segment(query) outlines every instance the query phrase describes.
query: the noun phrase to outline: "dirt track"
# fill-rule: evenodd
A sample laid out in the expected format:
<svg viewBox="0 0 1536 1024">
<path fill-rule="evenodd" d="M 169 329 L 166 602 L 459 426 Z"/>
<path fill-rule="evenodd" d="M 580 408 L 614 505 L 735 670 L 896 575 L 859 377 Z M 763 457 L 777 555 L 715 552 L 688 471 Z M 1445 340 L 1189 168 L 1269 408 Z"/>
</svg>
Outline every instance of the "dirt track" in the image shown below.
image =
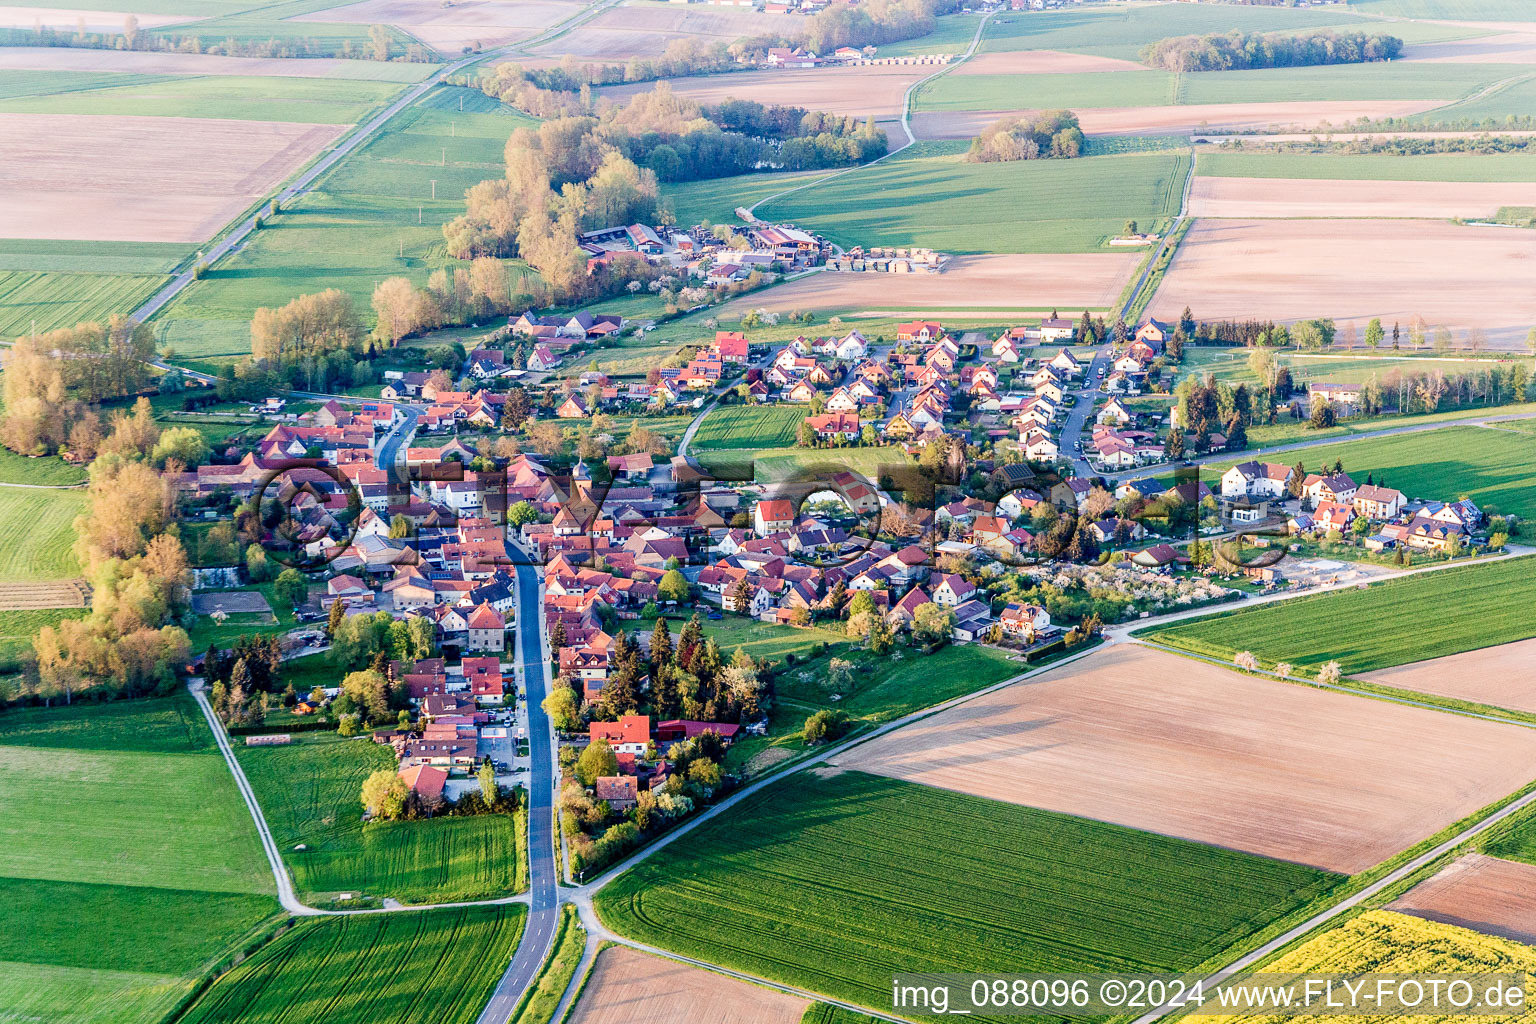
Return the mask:
<svg viewBox="0 0 1536 1024">
<path fill-rule="evenodd" d="M 1514 710 L 1536 713 L 1536 644 L 1536 640 L 1525 640 L 1396 667 L 1365 674 L 1360 678 L 1391 687 L 1482 703 Z"/>
<path fill-rule="evenodd" d="M 837 765 L 1005 801 L 1083 816 L 1348 873 L 1369 867 L 1525 784 L 1536 748 L 1536 731 L 1251 677 L 1198 661 L 1128 645 L 1096 652 L 1081 662 L 1003 689 L 893 732 L 837 758 Z"/>
<path fill-rule="evenodd" d="M 267 193 L 346 129 L 342 126 L 193 118 L 0 113 L 0 137 L 7 140 L 6 160 L 0 161 L 0 236 L 13 238 L 197 242 L 206 240 L 256 198 Z"/>
<path fill-rule="evenodd" d="M 757 71 L 668 79 L 673 91 L 701 103 L 715 104 L 728 97 L 826 111 L 839 115 L 899 117 L 907 87 L 937 70 L 935 65 L 866 65 L 801 70 Z M 598 91 L 599 95 L 621 101 L 654 87 L 655 83 L 647 82 L 606 87 Z"/>
<path fill-rule="evenodd" d="M 1221 218 L 1478 218 L 1493 216 L 1501 206 L 1536 205 L 1536 183 L 1399 181 L 1204 177 L 1194 179 L 1190 195 L 1189 215 L 1196 217 Z"/>
<path fill-rule="evenodd" d="M 1526 943 L 1536 942 L 1536 866 L 1468 853 L 1388 905 L 1388 909 Z"/>
<path fill-rule="evenodd" d="M 953 258 L 942 274 L 820 273 L 775 288 L 764 295 L 747 295 L 729 302 L 721 311 L 727 314 L 766 306 L 772 309 L 933 309 L 962 310 L 968 306 L 981 310 L 1061 308 L 1106 308 L 1114 303 L 1144 254 L 1131 252 L 1094 254 L 969 256 Z"/>
<path fill-rule="evenodd" d="M 621 946 L 613 946 L 600 953 L 570 1019 L 571 1024 L 671 1024 L 684 1019 L 690 1024 L 799 1024 L 810 1001 Z"/>
<path fill-rule="evenodd" d="M 1268 103 L 1247 103 L 1076 109 L 1083 132 L 1090 134 L 1151 134 L 1262 128 L 1312 128 L 1325 122 L 1339 124 L 1362 117 L 1402 116 L 1444 105 L 1448 100 L 1417 101 L 1319 101 Z M 913 114 L 913 129 L 919 139 L 966 139 L 974 137 L 981 129 L 1000 119 L 1030 113 L 1026 110 L 1004 111 L 929 111 Z"/>
<path fill-rule="evenodd" d="M 1530 286 L 1536 271 L 1536 232 L 1425 221 L 1389 220 L 1198 220 L 1185 238 L 1150 307 L 1156 317 L 1175 315 L 1187 304 L 1210 319 L 1259 317 L 1285 320 L 1320 316 L 1363 323 L 1372 317 L 1407 325 L 1417 313 L 1431 325 L 1444 325 L 1458 331 L 1480 326 L 1492 342 L 1521 342 L 1536 319 L 1536 290 Z"/>
</svg>

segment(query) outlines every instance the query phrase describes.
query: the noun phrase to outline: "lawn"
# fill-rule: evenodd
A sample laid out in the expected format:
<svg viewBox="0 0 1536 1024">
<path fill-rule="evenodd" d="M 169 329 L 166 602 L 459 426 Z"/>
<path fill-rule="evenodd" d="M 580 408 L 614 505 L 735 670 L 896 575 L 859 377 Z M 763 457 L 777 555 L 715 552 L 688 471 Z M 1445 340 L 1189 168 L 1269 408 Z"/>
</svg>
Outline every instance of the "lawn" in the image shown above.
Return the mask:
<svg viewBox="0 0 1536 1024">
<path fill-rule="evenodd" d="M 757 214 L 771 220 L 785 219 L 822 232 L 842 246 L 930 246 L 953 254 L 998 253 L 1096 252 L 1132 218 L 1149 227 L 1176 213 L 1189 163 L 1188 154 L 1169 152 L 968 165 L 962 160 L 967 143 L 921 143 L 884 162 L 795 193 L 761 207 Z"/>
<path fill-rule="evenodd" d="M 1536 623 L 1526 613 L 1526 600 L 1536 600 L 1536 558 L 1518 558 L 1491 563 L 1467 565 L 1393 579 L 1366 587 L 1318 594 L 1153 628 L 1146 639 L 1191 652 L 1229 659 L 1238 652 L 1250 651 L 1266 664 L 1286 661 L 1310 672 L 1335 659 L 1347 674 L 1366 672 L 1536 637 Z"/>
<path fill-rule="evenodd" d="M 527 916 L 522 906 L 496 906 L 413 913 L 303 920 L 217 981 L 178 1020 L 187 1024 L 273 1024 L 298 1021 L 324 1021 L 328 1024 L 411 1024 L 429 1020 L 437 1024 L 474 1024 L 518 942 Z"/>
<path fill-rule="evenodd" d="M 1536 473 L 1536 450 L 1521 433 L 1473 426 L 1454 426 L 1428 431 L 1322 445 L 1279 456 L 1288 461 L 1299 458 L 1308 469 L 1341 461 L 1346 471 L 1361 483 L 1370 473 L 1375 483 L 1391 485 L 1411 498 L 1446 501 L 1469 497 L 1490 514 L 1515 514 L 1526 520 L 1536 517 L 1536 488 L 1530 484 Z M 1499 414 L 1502 406 L 1484 410 L 1465 410 L 1460 415 Z M 1217 476 L 1240 459 L 1208 467 Z"/>
<path fill-rule="evenodd" d="M 691 449 L 752 449 L 794 446 L 799 425 L 805 421 L 809 410 L 796 405 L 733 405 L 715 408 L 706 415 L 694 435 Z"/>
<path fill-rule="evenodd" d="M 158 1021 L 233 944 L 251 934 L 277 911 L 272 878 L 243 803 L 200 713 L 188 695 L 171 698 L 10 711 L 0 715 L 0 844 L 7 851 L 0 892 L 10 926 L 0 940 L 0 1018 L 81 1022 Z"/>
<path fill-rule="evenodd" d="M 104 322 L 113 314 L 127 314 L 167 282 L 164 276 L 143 274 L 105 274 L 55 273 L 26 268 L 22 270 L 0 270 L 0 337 L 10 338 L 29 333 L 34 329 L 40 333 L 86 321 Z"/>
<path fill-rule="evenodd" d="M 80 570 L 72 549 L 75 538 L 72 522 L 87 508 L 88 498 L 83 490 L 0 488 L 0 581 L 34 581 L 64 579 L 76 576 Z"/>
<path fill-rule="evenodd" d="M 229 76 L 169 78 L 146 83 L 0 101 L 0 113 L 72 114 L 212 118 L 341 125 L 357 123 L 400 91 L 400 84 L 349 79 Z"/>
<path fill-rule="evenodd" d="M 17 454 L 7 449 L 0 449 L 0 483 L 17 483 L 71 486 L 84 483 L 88 475 L 83 467 L 72 465 L 55 456 L 31 457 Z"/>
<path fill-rule="evenodd" d="M 804 478 L 803 474 L 820 473 L 825 481 L 843 470 L 851 470 L 876 481 L 889 468 L 909 464 L 911 460 L 898 447 L 857 447 L 829 449 L 775 448 L 753 449 L 719 449 L 700 453 L 699 460 L 702 466 L 722 480 L 753 480 L 766 482 L 796 477 Z"/>
<path fill-rule="evenodd" d="M 573 905 L 561 907 L 560 921 L 551 953 L 511 1019 L 510 1024 L 549 1024 L 559 1003 L 570 984 L 583 954 L 587 935 Z"/>
<path fill-rule="evenodd" d="M 605 924 L 631 938 L 871 1007 L 887 1007 L 892 972 L 962 972 L 1189 971 L 1331 888 L 1341 877 L 1303 867 L 1106 824 L 853 772 L 803 771 L 752 796 L 697 829 L 668 855 L 640 863 L 597 894 L 596 907 Z"/>
<path fill-rule="evenodd" d="M 1536 153 L 1492 154 L 1446 154 L 1415 156 L 1371 154 L 1216 152 L 1202 154 L 1196 170 L 1199 176 L 1261 178 L 1483 182 L 1536 182 Z"/>
<path fill-rule="evenodd" d="M 440 226 L 464 211 L 463 192 L 474 184 L 503 173 L 502 148 L 514 127 L 532 122 L 473 90 L 439 87 L 391 121 L 390 127 L 323 177 L 314 190 L 292 203 L 245 247 L 184 292 L 159 321 L 161 341 L 187 357 L 237 356 L 249 352 L 249 322 L 257 307 L 282 305 L 298 295 L 335 287 L 349 293 L 365 319 L 371 320 L 371 292 L 385 277 L 404 276 L 423 286 L 434 269 L 461 265 L 446 254 Z M 473 99 L 462 113 L 443 105 L 461 95 Z M 515 277 L 529 272 L 524 264 L 511 262 Z"/>
<path fill-rule="evenodd" d="M 242 747 L 237 752 L 302 898 L 312 898 L 346 891 L 391 897 L 411 903 L 460 901 L 507 895 L 524 887 L 524 869 L 517 854 L 517 835 L 523 816 L 438 817 L 427 821 L 363 824 L 359 796 L 362 783 L 372 771 L 395 766 L 391 749 L 366 739 L 346 740 L 329 733 L 296 734 L 290 746 Z"/>
</svg>

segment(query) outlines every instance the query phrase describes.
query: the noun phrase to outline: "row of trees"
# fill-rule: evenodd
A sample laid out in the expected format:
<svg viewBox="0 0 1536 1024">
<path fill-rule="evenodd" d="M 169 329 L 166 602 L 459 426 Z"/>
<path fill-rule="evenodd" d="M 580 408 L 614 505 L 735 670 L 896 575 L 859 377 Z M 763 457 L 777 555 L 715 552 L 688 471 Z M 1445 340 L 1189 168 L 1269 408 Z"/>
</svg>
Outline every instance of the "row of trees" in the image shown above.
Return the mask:
<svg viewBox="0 0 1536 1024">
<path fill-rule="evenodd" d="M 1140 59 L 1146 64 L 1175 72 L 1215 71 L 1310 66 L 1390 60 L 1400 55 L 1403 43 L 1400 38 L 1384 34 L 1338 33 L 1324 30 L 1305 33 L 1245 33 L 1234 31 L 1223 34 L 1195 35 L 1165 38 L 1148 44 L 1140 50 Z"/>
<path fill-rule="evenodd" d="M 0 28 L 0 42 L 5 45 L 78 48 L 220 55 L 240 57 L 275 58 L 337 57 L 345 59 L 402 60 L 410 62 L 433 62 L 437 57 L 419 43 L 409 42 L 403 48 L 403 56 L 397 55 L 392 31 L 383 25 L 370 26 L 367 44 L 348 38 L 291 36 L 241 39 L 231 36 L 206 42 L 201 35 L 144 33 L 137 17 L 131 14 L 125 18 L 122 33 L 87 31 L 86 17 L 80 16 L 73 32 L 42 26 L 29 30 Z"/>
<path fill-rule="evenodd" d="M 990 125 L 974 138 L 966 158 L 969 163 L 1004 162 L 1045 158 L 1073 158 L 1081 155 L 1085 140 L 1076 115 L 1069 110 L 1056 110 L 1025 117 L 1004 118 Z"/>
</svg>

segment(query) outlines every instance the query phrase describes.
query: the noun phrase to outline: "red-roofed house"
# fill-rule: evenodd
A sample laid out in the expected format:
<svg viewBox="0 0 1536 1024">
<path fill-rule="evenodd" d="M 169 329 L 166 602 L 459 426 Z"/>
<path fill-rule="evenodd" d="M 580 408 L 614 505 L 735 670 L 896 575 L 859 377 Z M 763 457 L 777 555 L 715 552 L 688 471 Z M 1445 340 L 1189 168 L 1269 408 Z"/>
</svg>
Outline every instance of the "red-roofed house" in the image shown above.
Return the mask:
<svg viewBox="0 0 1536 1024">
<path fill-rule="evenodd" d="M 795 511 L 793 502 L 785 499 L 759 501 L 754 510 L 754 530 L 760 536 L 778 532 L 785 532 L 791 529 L 794 523 Z"/>
<path fill-rule="evenodd" d="M 592 743 L 600 739 L 606 740 L 616 753 L 644 754 L 650 739 L 650 720 L 648 715 L 624 715 L 616 722 L 592 722 L 589 728 L 589 738 Z"/>
<path fill-rule="evenodd" d="M 448 773 L 443 769 L 424 764 L 418 764 L 398 772 L 399 776 L 414 793 L 425 802 L 431 804 L 441 800 Z"/>
<path fill-rule="evenodd" d="M 467 629 L 467 649 L 474 651 L 503 651 L 505 644 L 505 618 L 486 602 L 473 609 L 466 617 Z"/>
</svg>

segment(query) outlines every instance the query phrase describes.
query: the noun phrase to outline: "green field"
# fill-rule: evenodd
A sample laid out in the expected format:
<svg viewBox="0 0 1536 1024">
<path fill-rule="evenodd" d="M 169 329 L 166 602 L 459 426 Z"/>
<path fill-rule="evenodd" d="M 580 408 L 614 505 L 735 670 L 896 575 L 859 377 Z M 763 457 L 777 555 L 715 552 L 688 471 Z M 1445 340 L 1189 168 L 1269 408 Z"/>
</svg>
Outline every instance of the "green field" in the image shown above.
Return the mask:
<svg viewBox="0 0 1536 1024">
<path fill-rule="evenodd" d="M 1530 483 L 1536 474 L 1536 449 L 1518 433 L 1472 426 L 1458 426 L 1415 433 L 1323 445 L 1278 456 L 1287 462 L 1300 458 L 1308 468 L 1343 460 L 1345 470 L 1361 483 L 1370 472 L 1378 484 L 1384 482 L 1413 498 L 1450 501 L 1470 496 L 1485 512 L 1515 514 L 1526 520 L 1536 517 L 1536 488 Z M 1233 463 L 1225 463 L 1208 468 L 1218 475 Z M 1487 411 L 1491 416 L 1503 410 L 1500 406 Z M 1463 415 L 1478 415 L 1471 409 Z"/>
<path fill-rule="evenodd" d="M 72 550 L 75 538 L 73 520 L 85 511 L 89 500 L 84 490 L 0 488 L 0 581 L 65 579 L 78 575 L 80 569 Z"/>
<path fill-rule="evenodd" d="M 384 104 L 400 90 L 399 83 L 329 78 L 258 78 L 246 76 L 205 76 L 155 80 L 150 83 L 19 98 L 0 101 L 0 113 L 79 114 L 213 118 L 343 125 L 360 122 L 367 113 Z"/>
<path fill-rule="evenodd" d="M 70 486 L 86 482 L 87 476 L 83 467 L 72 465 L 57 456 L 31 457 L 17 454 L 6 449 L 0 449 L 0 483 L 16 483 Z"/>
<path fill-rule="evenodd" d="M 1245 32 L 1301 30 L 1348 23 L 1349 29 L 1361 29 L 1379 25 L 1336 10 L 1303 10 L 1266 6 L 1153 5 L 1006 14 L 992 19 L 983 41 L 983 51 L 1046 49 L 1091 53 L 1136 61 L 1142 45 L 1170 36 L 1227 32 L 1235 29 Z"/>
<path fill-rule="evenodd" d="M 929 246 L 953 253 L 1095 252 L 1120 232 L 1127 217 L 1149 227 L 1176 213 L 1190 159 L 1185 153 L 1158 153 L 982 164 L 963 163 L 967 143 L 921 143 L 884 162 L 784 197 L 760 208 L 757 214 L 771 220 L 785 219 L 822 232 L 843 246 Z"/>
<path fill-rule="evenodd" d="M 1188 74 L 1181 76 L 1178 103 L 1183 104 L 1317 101 L 1334 100 L 1456 100 L 1501 79 L 1529 72 L 1531 68 L 1516 64 L 1434 63 L 1397 61 L 1359 64 L 1347 64 Z"/>
<path fill-rule="evenodd" d="M 1198 176 L 1267 178 L 1488 182 L 1536 182 L 1536 154 L 1449 154 L 1414 156 L 1370 154 L 1216 152 L 1202 154 L 1197 166 Z"/>
<path fill-rule="evenodd" d="M 1226 658 L 1246 649 L 1268 664 L 1287 660 L 1301 669 L 1312 670 L 1336 659 L 1346 673 L 1361 673 L 1535 637 L 1536 623 L 1526 613 L 1525 601 L 1536 597 L 1535 560 L 1521 558 L 1480 565 L 1467 565 L 1393 579 L 1361 589 L 1345 590 L 1294 599 L 1156 628 L 1147 635 L 1150 640 L 1192 652 Z"/>
<path fill-rule="evenodd" d="M 960 54 L 968 48 L 976 33 L 977 19 L 969 15 L 941 16 L 935 20 L 935 32 L 917 38 L 881 44 L 877 47 L 877 56 L 884 57 L 924 55 L 941 53 Z"/>
<path fill-rule="evenodd" d="M 150 84 L 174 80 L 174 76 L 109 72 L 90 72 L 23 70 L 0 70 L 0 101 L 24 97 L 49 95 Z"/>
<path fill-rule="evenodd" d="M 1530 67 L 1522 67 L 1518 70 L 1526 74 L 1508 85 L 1462 102 L 1416 115 L 1411 119 L 1429 125 L 1468 119 L 1489 122 L 1489 127 L 1496 127 L 1505 119 L 1512 116 L 1528 116 L 1536 106 L 1536 77 L 1530 77 Z"/>
<path fill-rule="evenodd" d="M 835 473 L 848 469 L 876 481 L 883 470 L 911 462 L 903 450 L 896 447 L 856 447 L 828 449 L 779 448 L 755 449 L 718 449 L 699 453 L 699 460 L 702 466 L 722 480 L 755 480 L 762 483 L 781 480 L 810 471 L 822 472 L 828 480 Z"/>
<path fill-rule="evenodd" d="M 34 329 L 43 332 L 89 320 L 104 322 L 113 314 L 127 314 L 166 283 L 166 278 L 158 275 L 49 273 L 30 270 L 0 270 L 0 339 L 28 333 Z"/>
<path fill-rule="evenodd" d="M 88 612 L 84 608 L 74 609 L 55 609 L 7 611 L 0 615 L 0 672 L 19 671 L 19 660 L 23 654 L 32 650 L 32 640 L 43 625 L 55 625 L 64 618 L 83 618 Z"/>
<path fill-rule="evenodd" d="M 0 239 L 0 271 L 45 271 L 55 273 L 150 275 L 168 275 L 178 264 L 195 251 L 195 247 L 180 243 L 154 243 L 21 239 Z"/>
<path fill-rule="evenodd" d="M 752 174 L 665 184 L 662 188 L 663 200 L 672 207 L 678 226 L 691 226 L 707 220 L 716 224 L 737 225 L 741 224 L 734 211 L 738 206 L 747 206 L 802 182 L 813 180 L 829 172 L 821 171 Z"/>
<path fill-rule="evenodd" d="M 694 435 L 692 447 L 696 449 L 729 449 L 786 447 L 794 444 L 798 428 L 808 414 L 808 409 L 795 405 L 734 405 L 715 408 L 706 415 Z"/>
<path fill-rule="evenodd" d="M 551 953 L 508 1024 L 549 1024 L 577 969 L 584 951 L 587 936 L 574 906 L 567 904 L 561 908 L 560 920 Z"/>
<path fill-rule="evenodd" d="M 237 752 L 302 898 L 324 897 L 347 891 L 392 897 L 408 903 L 462 901 L 507 895 L 525 886 L 516 840 L 523 816 L 440 817 L 424 821 L 363 824 L 359 796 L 362 783 L 371 771 L 395 766 L 391 750 L 366 738 L 348 741 L 329 733 L 297 734 L 292 746 L 242 747 Z"/>
<path fill-rule="evenodd" d="M 1179 77 L 1165 71 L 1149 70 L 1110 73 L 1008 75 L 1004 74 L 945 75 L 921 87 L 913 99 L 914 111 L 1057 109 L 1081 110 L 1085 108 L 1172 105 L 1178 103 Z"/>
<path fill-rule="evenodd" d="M 888 1008 L 892 972 L 1085 971 L 1176 971 L 1193 969 L 1330 888 L 1340 877 L 1299 866 L 1101 823 L 853 772 L 801 772 L 752 796 L 695 830 L 687 843 L 639 864 L 598 893 L 595 904 L 605 924 L 628 937 L 867 1006 Z"/>
<path fill-rule="evenodd" d="M 369 322 L 372 290 L 386 277 L 402 275 L 423 286 L 433 269 L 460 265 L 446 254 L 440 226 L 463 211 L 463 192 L 472 185 L 503 172 L 502 150 L 513 128 L 530 122 L 475 91 L 440 87 L 391 121 L 391 127 L 325 175 L 313 191 L 292 203 L 239 253 L 229 258 L 185 291 L 157 322 L 160 340 L 183 355 L 205 358 L 249 353 L 249 321 L 257 307 L 282 305 L 297 296 L 335 286 L 347 292 Z M 459 96 L 466 97 L 466 112 L 456 110 Z M 527 271 L 517 262 L 514 273 Z M 434 179 L 437 199 L 431 199 Z"/>
<path fill-rule="evenodd" d="M 0 717 L 0 845 L 7 851 L 0 891 L 10 925 L 0 941 L 0 1018 L 93 1022 L 158 1021 L 232 945 L 253 932 L 276 911 L 272 878 L 244 804 L 195 704 L 184 694 L 174 698 L 10 711 Z"/>
<path fill-rule="evenodd" d="M 1441 371 L 1448 376 L 1466 373 L 1487 366 L 1498 365 L 1501 371 L 1508 371 L 1510 364 L 1507 353 L 1503 359 L 1488 358 L 1485 362 L 1469 362 L 1467 357 L 1437 358 L 1431 355 L 1414 355 L 1389 350 L 1391 322 L 1387 322 L 1386 347 L 1375 356 L 1359 341 L 1353 350 L 1340 349 L 1326 356 L 1283 350 L 1276 353 L 1279 362 L 1287 367 L 1296 382 L 1327 381 L 1358 385 L 1373 375 L 1380 381 L 1394 371 L 1409 373 Z M 1178 371 L 1178 379 L 1212 373 L 1222 381 L 1247 383 L 1251 388 L 1258 382 L 1248 365 L 1249 350 L 1245 348 L 1191 346 L 1186 349 Z M 1477 415 L 1477 410 L 1467 410 L 1462 415 Z M 1500 411 L 1503 407 L 1491 407 L 1489 412 Z"/>
<path fill-rule="evenodd" d="M 496 906 L 414 913 L 303 920 L 217 981 L 178 1020 L 187 1024 L 275 1024 L 304 1021 L 332 1024 L 474 1024 L 518 942 L 527 916 L 522 906 Z"/>
<path fill-rule="evenodd" d="M 1536 14 L 1525 0 L 1351 0 L 1350 8 L 1365 14 L 1413 18 L 1440 18 L 1473 21 L 1521 21 L 1536 22 Z"/>
</svg>

